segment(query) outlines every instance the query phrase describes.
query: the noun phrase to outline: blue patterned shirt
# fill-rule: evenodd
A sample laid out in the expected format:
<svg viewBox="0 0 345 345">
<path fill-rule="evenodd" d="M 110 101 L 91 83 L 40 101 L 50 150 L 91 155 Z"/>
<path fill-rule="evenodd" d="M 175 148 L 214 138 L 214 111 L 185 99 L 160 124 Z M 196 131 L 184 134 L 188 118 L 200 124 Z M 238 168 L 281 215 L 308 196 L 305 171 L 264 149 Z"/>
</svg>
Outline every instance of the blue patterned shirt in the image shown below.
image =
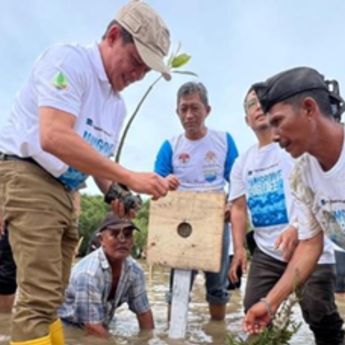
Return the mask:
<svg viewBox="0 0 345 345">
<path fill-rule="evenodd" d="M 150 308 L 146 291 L 144 274 L 143 270 L 140 266 L 133 258 L 129 257 L 124 261 L 120 278 L 114 298 L 107 300 L 112 286 L 112 273 L 110 265 L 106 257 L 102 247 L 85 257 L 73 267 L 68 287 L 65 293 L 65 301 L 58 311 L 60 318 L 64 321 L 78 326 L 82 326 L 86 323 L 95 324 L 102 324 L 107 328 L 113 317 L 116 309 L 123 303 L 127 303 L 130 310 L 137 314 L 141 314 L 148 311 Z"/>
</svg>

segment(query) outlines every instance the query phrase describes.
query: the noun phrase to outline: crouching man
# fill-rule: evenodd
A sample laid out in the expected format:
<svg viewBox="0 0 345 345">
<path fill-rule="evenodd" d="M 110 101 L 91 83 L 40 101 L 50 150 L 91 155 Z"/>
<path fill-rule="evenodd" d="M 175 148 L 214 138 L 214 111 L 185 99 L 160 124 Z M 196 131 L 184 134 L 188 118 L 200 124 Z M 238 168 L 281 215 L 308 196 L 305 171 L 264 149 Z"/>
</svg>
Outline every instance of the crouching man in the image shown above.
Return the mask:
<svg viewBox="0 0 345 345">
<path fill-rule="evenodd" d="M 122 304 L 126 302 L 131 310 L 136 314 L 140 329 L 154 329 L 154 324 L 145 286 L 144 272 L 137 262 L 129 256 L 133 243 L 133 230 L 140 230 L 130 221 L 126 219 L 121 219 L 112 213 L 106 216 L 97 231 L 101 246 L 78 262 L 73 268 L 68 287 L 65 294 L 65 301 L 58 311 L 62 322 L 84 328 L 88 334 L 105 338 L 110 336 L 108 328 L 116 309 Z"/>
</svg>

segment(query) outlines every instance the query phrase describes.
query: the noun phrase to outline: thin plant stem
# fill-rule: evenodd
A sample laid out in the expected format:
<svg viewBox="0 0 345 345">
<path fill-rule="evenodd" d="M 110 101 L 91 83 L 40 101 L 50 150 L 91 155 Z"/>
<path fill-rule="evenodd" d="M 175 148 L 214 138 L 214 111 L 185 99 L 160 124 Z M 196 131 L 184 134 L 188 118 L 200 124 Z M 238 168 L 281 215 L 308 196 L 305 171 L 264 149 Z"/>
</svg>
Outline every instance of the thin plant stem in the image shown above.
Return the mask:
<svg viewBox="0 0 345 345">
<path fill-rule="evenodd" d="M 122 135 L 120 141 L 118 149 L 116 154 L 115 161 L 117 163 L 119 163 L 123 147 L 127 134 L 132 123 L 140 109 L 143 103 L 153 88 L 158 82 L 162 77 L 162 75 L 160 75 L 148 88 L 147 90 L 139 102 L 133 113 L 130 118 L 125 127 Z"/>
</svg>

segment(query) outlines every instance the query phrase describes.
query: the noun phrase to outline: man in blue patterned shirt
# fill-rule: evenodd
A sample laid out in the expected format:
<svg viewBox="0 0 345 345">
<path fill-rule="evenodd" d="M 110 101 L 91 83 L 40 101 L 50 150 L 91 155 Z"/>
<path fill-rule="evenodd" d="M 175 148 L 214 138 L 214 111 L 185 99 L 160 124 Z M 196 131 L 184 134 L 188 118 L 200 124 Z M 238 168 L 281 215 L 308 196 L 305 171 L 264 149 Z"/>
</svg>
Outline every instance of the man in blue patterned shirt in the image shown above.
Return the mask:
<svg viewBox="0 0 345 345">
<path fill-rule="evenodd" d="M 137 262 L 129 256 L 133 243 L 133 230 L 138 229 L 131 221 L 119 218 L 111 212 L 105 218 L 97 231 L 102 246 L 88 255 L 75 265 L 72 271 L 68 287 L 65 294 L 65 301 L 59 310 L 59 316 L 63 322 L 84 328 L 88 334 L 106 338 L 110 336 L 108 328 L 116 310 L 121 304 L 126 302 L 131 310 L 136 314 L 140 329 L 154 329 L 154 324 L 145 286 L 144 272 Z"/>
</svg>

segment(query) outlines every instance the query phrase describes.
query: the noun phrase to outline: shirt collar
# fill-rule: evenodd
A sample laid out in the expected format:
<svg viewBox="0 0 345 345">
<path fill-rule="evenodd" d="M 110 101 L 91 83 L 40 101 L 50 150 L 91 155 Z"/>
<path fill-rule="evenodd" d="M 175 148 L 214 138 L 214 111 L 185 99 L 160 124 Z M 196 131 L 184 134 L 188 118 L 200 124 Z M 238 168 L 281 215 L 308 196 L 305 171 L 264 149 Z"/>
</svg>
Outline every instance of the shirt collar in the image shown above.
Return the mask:
<svg viewBox="0 0 345 345">
<path fill-rule="evenodd" d="M 103 62 L 100 51 L 99 46 L 97 42 L 96 41 L 93 45 L 89 46 L 90 55 L 90 59 L 97 73 L 100 80 L 109 84 L 109 87 L 111 87 L 107 76 L 105 71 Z"/>
<path fill-rule="evenodd" d="M 98 42 L 93 43 L 95 44 L 89 46 L 89 48 L 90 54 L 89 54 L 91 62 L 94 67 L 99 79 L 104 83 L 106 84 L 109 89 L 113 94 L 119 98 L 121 98 L 120 94 L 117 91 L 113 90 L 113 89 L 106 74 L 106 73 L 101 55 L 100 51 L 99 44 Z"/>
<path fill-rule="evenodd" d="M 110 265 L 108 261 L 102 246 L 98 249 L 98 254 L 100 262 L 102 269 L 106 270 L 110 269 Z"/>
<path fill-rule="evenodd" d="M 102 246 L 98 249 L 98 254 L 102 269 L 106 270 L 109 269 L 110 269 L 110 265 L 103 248 Z M 130 256 L 129 256 L 124 260 L 123 265 L 123 270 L 127 272 L 128 271 L 130 270 L 133 265 L 133 258 Z"/>
</svg>

